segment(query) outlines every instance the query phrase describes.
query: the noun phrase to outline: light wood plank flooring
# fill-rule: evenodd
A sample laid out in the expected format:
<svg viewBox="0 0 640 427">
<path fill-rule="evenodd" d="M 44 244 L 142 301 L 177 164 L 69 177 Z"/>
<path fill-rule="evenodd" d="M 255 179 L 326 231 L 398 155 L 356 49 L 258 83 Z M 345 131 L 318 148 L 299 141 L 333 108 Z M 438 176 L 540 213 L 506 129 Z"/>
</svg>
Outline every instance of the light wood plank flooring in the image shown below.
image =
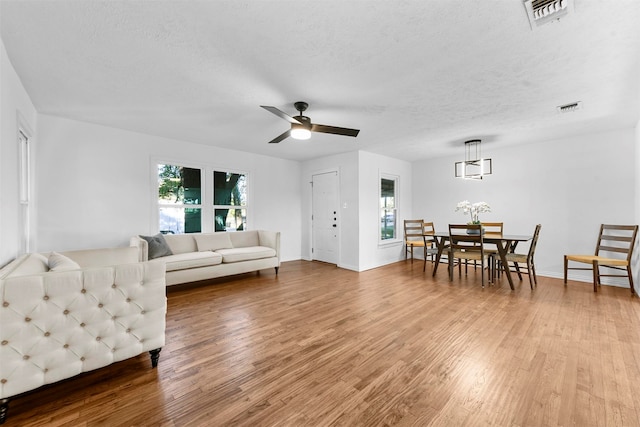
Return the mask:
<svg viewBox="0 0 640 427">
<path fill-rule="evenodd" d="M 624 289 L 604 286 L 596 295 L 588 283 L 571 282 L 565 289 L 561 280 L 539 277 L 538 289 L 531 292 L 526 278 L 511 291 L 504 277 L 494 286 L 481 289 L 479 271 L 449 282 L 444 264 L 435 280 L 422 271 L 422 262 L 402 262 L 358 274 L 317 262 L 284 262 L 277 277 L 272 270 L 214 281 L 195 287 L 172 288 L 168 295 L 167 344 L 162 351 L 158 369 L 152 370 L 147 354 L 36 391 L 11 401 L 6 426 L 383 426 L 640 426 L 640 301 Z"/>
</svg>

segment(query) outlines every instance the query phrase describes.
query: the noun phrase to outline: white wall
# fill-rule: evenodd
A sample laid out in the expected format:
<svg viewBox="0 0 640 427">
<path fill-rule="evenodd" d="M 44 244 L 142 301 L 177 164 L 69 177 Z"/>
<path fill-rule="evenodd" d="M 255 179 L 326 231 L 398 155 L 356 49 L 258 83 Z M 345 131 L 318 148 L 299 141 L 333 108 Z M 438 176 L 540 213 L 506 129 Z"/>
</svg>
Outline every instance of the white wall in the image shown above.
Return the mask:
<svg viewBox="0 0 640 427">
<path fill-rule="evenodd" d="M 339 201 L 340 205 L 339 218 L 339 256 L 338 267 L 358 271 L 359 233 L 358 222 L 359 212 L 358 177 L 358 152 L 348 153 L 325 157 L 308 161 L 302 163 L 302 201 L 301 205 L 302 217 L 302 259 L 311 260 L 312 234 L 312 194 L 311 181 L 314 174 L 337 170 L 339 182 Z"/>
<path fill-rule="evenodd" d="M 448 223 L 466 222 L 470 219 L 453 210 L 458 202 L 467 199 L 472 202 L 485 201 L 490 204 L 493 212 L 481 215 L 481 221 L 504 221 L 506 234 L 531 234 L 537 222 L 543 225 L 536 253 L 536 270 L 540 276 L 563 277 L 563 255 L 567 253 L 593 253 L 600 223 L 634 224 L 638 222 L 636 211 L 637 188 L 635 173 L 637 152 L 635 129 L 626 129 L 542 142 L 493 150 L 490 144 L 483 145 L 483 155 L 493 158 L 493 174 L 480 182 L 453 178 L 453 163 L 465 155 L 461 146 L 460 156 L 414 162 L 413 169 L 414 193 L 414 216 L 436 221 L 436 229 L 445 229 Z M 573 279 L 591 282 L 591 272 L 573 272 L 568 276 Z"/>
<path fill-rule="evenodd" d="M 281 231 L 282 261 L 300 259 L 301 223 L 300 163 L 241 152 L 151 136 L 47 115 L 40 115 L 38 122 L 39 146 L 39 163 L 36 183 L 39 194 L 38 251 L 80 249 L 127 245 L 131 235 L 157 233 L 153 195 L 152 159 L 164 159 L 195 166 L 210 166 L 245 172 L 249 175 L 249 228 Z"/>
<path fill-rule="evenodd" d="M 403 232 L 400 225 L 398 229 L 399 240 L 392 244 L 378 245 L 380 221 L 378 206 L 379 198 L 380 172 L 399 176 L 400 185 L 398 225 L 411 214 L 411 163 L 361 151 L 326 157 L 303 162 L 302 170 L 303 182 L 302 213 L 303 222 L 302 241 L 303 259 L 311 259 L 311 206 L 312 192 L 309 183 L 313 174 L 333 170 L 338 170 L 340 183 L 340 194 L 339 267 L 358 271 L 362 271 L 398 261 L 403 258 L 402 239 Z"/>
<path fill-rule="evenodd" d="M 374 268 L 404 259 L 404 252 L 403 238 L 404 234 L 403 221 L 412 217 L 412 165 L 408 162 L 379 155 L 360 151 L 359 185 L 360 205 L 359 225 L 360 231 L 360 248 L 359 261 L 360 271 Z M 395 242 L 379 243 L 380 222 L 379 199 L 381 173 L 398 176 L 398 199 L 397 238 Z"/>
<path fill-rule="evenodd" d="M 634 190 L 635 206 L 635 220 L 634 224 L 640 224 L 640 173 L 637 171 L 640 171 L 640 120 L 635 127 L 635 175 L 634 184 L 635 192 Z M 632 260 L 632 266 L 634 278 L 640 278 L 640 244 L 636 243 Z M 634 287 L 636 291 L 636 294 L 640 295 L 640 283 L 634 280 Z"/>
<path fill-rule="evenodd" d="M 20 210 L 18 188 L 18 144 L 17 140 L 18 122 L 18 116 L 33 133 L 36 128 L 36 110 L 9 60 L 3 44 L 0 40 L 0 199 L 0 267 L 16 257 L 20 249 L 19 230 L 19 214 Z M 35 134 L 32 134 L 31 142 L 35 145 Z"/>
</svg>

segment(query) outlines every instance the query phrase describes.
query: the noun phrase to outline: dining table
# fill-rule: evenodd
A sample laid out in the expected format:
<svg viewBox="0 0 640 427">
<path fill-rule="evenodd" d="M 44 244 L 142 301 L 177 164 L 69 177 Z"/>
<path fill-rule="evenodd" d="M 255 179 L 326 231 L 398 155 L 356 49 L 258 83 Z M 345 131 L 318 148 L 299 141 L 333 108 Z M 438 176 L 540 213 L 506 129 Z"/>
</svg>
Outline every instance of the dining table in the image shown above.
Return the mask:
<svg viewBox="0 0 640 427">
<path fill-rule="evenodd" d="M 498 254 L 503 266 L 505 266 L 504 270 L 511 289 L 514 290 L 513 278 L 506 258 L 507 253 L 514 252 L 518 243 L 528 241 L 532 239 L 533 235 L 523 235 L 485 232 L 483 236 L 483 243 L 496 245 Z M 433 238 L 437 246 L 437 252 L 432 275 L 435 277 L 442 254 L 446 247 L 450 237 L 448 231 L 436 231 L 427 236 Z"/>
</svg>

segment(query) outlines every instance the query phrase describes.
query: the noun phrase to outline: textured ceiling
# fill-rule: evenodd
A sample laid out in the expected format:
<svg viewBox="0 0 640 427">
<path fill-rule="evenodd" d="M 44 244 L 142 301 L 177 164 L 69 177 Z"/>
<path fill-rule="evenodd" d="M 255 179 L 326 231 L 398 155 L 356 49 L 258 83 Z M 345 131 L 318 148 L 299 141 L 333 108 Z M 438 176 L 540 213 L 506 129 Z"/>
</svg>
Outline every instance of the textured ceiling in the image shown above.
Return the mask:
<svg viewBox="0 0 640 427">
<path fill-rule="evenodd" d="M 481 137 L 485 154 L 495 147 L 635 125 L 639 117 L 640 91 L 640 0 L 574 0 L 574 12 L 561 20 L 531 30 L 522 0 L 402 0 L 336 1 L 314 0 L 276 1 L 217 0 L 203 1 L 29 1 L 0 0 L 0 33 L 10 59 L 39 112 L 188 141 L 297 160 L 359 149 L 408 160 L 463 153 L 463 140 Z M 316 134 L 308 141 L 286 140 L 277 145 L 266 143 L 290 127 L 287 122 L 258 107 L 270 104 L 294 116 L 293 101 L 309 101 L 307 113 L 315 123 L 362 129 L 358 138 Z M 558 114 L 556 106 L 581 100 L 583 109 L 567 114 Z"/>
</svg>

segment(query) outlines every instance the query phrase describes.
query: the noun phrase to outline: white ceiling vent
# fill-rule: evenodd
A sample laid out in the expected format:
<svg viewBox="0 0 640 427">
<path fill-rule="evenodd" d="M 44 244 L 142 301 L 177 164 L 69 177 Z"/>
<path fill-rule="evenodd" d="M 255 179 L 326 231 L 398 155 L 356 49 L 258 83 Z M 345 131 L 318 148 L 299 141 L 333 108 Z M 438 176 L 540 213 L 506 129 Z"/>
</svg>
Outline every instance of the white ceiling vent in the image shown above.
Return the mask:
<svg viewBox="0 0 640 427">
<path fill-rule="evenodd" d="M 561 105 L 563 106 L 558 106 L 557 109 L 559 113 L 564 113 L 573 112 L 581 109 L 582 107 L 582 103 L 581 101 L 577 101 L 569 104 Z"/>
<path fill-rule="evenodd" d="M 573 0 L 525 0 L 524 4 L 530 23 L 532 30 L 539 26 L 558 20 L 572 13 L 573 13 Z"/>
</svg>

